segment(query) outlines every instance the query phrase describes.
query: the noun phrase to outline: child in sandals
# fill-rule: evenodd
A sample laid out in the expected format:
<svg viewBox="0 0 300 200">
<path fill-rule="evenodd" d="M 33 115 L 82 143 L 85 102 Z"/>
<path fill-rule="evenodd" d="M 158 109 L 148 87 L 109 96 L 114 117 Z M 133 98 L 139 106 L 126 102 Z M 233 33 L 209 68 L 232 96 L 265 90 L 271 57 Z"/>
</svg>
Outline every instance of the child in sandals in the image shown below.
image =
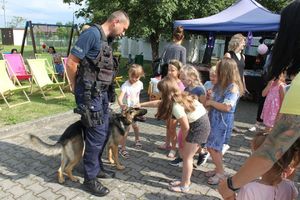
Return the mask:
<svg viewBox="0 0 300 200">
<path fill-rule="evenodd" d="M 158 83 L 158 88 L 161 93 L 161 100 L 154 101 L 141 103 L 140 106 L 149 107 L 158 107 L 156 118 L 165 120 L 171 118 L 173 114 L 173 116 L 178 120 L 182 134 L 183 150 L 182 154 L 183 158 L 183 170 L 181 180 L 176 180 L 171 182 L 169 186 L 169 190 L 176 192 L 182 192 L 184 193 L 189 191 L 191 182 L 191 177 L 193 169 L 193 158 L 199 148 L 201 144 L 206 142 L 208 135 L 210 131 L 210 125 L 208 117 L 206 110 L 202 104 L 192 95 L 186 92 L 181 91 L 175 79 L 169 76 L 167 76 Z"/>
<path fill-rule="evenodd" d="M 125 82 L 121 87 L 121 92 L 119 96 L 118 97 L 118 103 L 122 110 L 124 110 L 128 107 L 132 107 L 135 106 L 140 103 L 140 92 L 143 88 L 143 84 L 140 80 L 140 78 L 145 75 L 143 69 L 140 65 L 134 64 L 129 68 L 128 75 L 129 73 L 129 80 L 125 81 Z M 126 130 L 125 134 L 123 138 L 120 143 L 121 147 L 120 149 L 120 153 L 122 157 L 127 158 L 129 157 L 128 151 L 126 149 L 126 142 L 128 134 L 130 130 L 130 125 Z M 139 128 L 136 121 L 132 125 L 135 135 L 135 147 L 139 149 L 143 148 L 142 147 L 139 136 Z"/>
<path fill-rule="evenodd" d="M 224 58 L 217 63 L 217 82 L 213 88 L 213 97 L 212 97 L 206 101 L 206 106 L 210 109 L 209 115 L 211 126 L 211 131 L 207 140 L 207 147 L 210 154 L 215 165 L 215 169 L 206 173 L 205 176 L 209 177 L 208 184 L 214 185 L 218 184 L 220 180 L 225 178 L 225 173 L 223 165 L 223 157 L 222 152 L 223 146 L 228 138 L 230 138 L 232 132 L 234 120 L 234 114 L 237 102 L 240 96 L 244 93 L 244 89 L 239 73 L 236 62 L 230 58 Z"/>
</svg>

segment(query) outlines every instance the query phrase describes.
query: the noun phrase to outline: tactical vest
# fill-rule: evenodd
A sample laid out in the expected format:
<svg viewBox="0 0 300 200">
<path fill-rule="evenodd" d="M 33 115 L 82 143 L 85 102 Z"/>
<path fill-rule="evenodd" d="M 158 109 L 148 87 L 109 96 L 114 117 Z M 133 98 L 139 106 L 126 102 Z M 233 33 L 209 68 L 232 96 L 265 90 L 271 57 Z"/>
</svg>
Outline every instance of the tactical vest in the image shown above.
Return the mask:
<svg viewBox="0 0 300 200">
<path fill-rule="evenodd" d="M 84 104 L 80 104 L 77 108 L 74 109 L 74 112 L 80 114 L 82 123 L 87 127 L 94 127 L 103 123 L 102 120 L 102 115 L 101 111 L 93 111 L 93 108 L 91 104 L 91 100 L 96 97 L 100 95 L 102 91 L 107 91 L 109 87 L 112 83 L 114 75 L 114 64 L 112 52 L 112 49 L 108 42 L 103 40 L 101 33 L 101 27 L 95 24 L 99 31 L 101 40 L 100 41 L 100 51 L 96 58 L 96 59 L 85 57 L 80 61 L 76 79 L 76 85 L 85 87 L 84 88 L 83 100 Z"/>
<path fill-rule="evenodd" d="M 77 74 L 76 84 L 83 84 L 86 92 L 90 91 L 91 97 L 95 97 L 99 95 L 103 90 L 107 90 L 108 86 L 112 83 L 114 74 L 114 64 L 113 60 L 112 49 L 108 42 L 101 39 L 103 38 L 100 31 L 101 27 L 95 24 L 98 29 L 100 33 L 101 38 L 100 45 L 100 51 L 96 58 L 92 59 L 85 56 L 80 62 L 79 68 Z"/>
</svg>

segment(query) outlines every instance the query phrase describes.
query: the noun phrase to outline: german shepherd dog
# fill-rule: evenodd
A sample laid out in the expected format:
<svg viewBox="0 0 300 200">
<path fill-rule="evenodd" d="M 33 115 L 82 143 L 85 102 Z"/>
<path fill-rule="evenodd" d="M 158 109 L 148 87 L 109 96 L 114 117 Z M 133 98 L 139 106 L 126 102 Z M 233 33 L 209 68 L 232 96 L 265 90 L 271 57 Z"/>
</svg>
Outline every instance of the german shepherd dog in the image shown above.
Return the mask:
<svg viewBox="0 0 300 200">
<path fill-rule="evenodd" d="M 79 181 L 79 179 L 73 176 L 72 172 L 74 167 L 78 164 L 82 157 L 84 153 L 84 136 L 85 128 L 80 120 L 67 127 L 67 128 L 55 144 L 49 144 L 43 141 L 38 137 L 34 135 L 30 134 L 30 139 L 32 143 L 41 148 L 48 150 L 45 154 L 50 155 L 61 154 L 61 164 L 58 170 L 58 183 L 64 183 L 65 181 L 63 173 L 65 172 L 67 176 L 71 180 L 75 182 Z M 106 145 L 107 150 L 108 160 L 111 164 L 115 164 L 117 169 L 121 170 L 125 168 L 124 166 L 120 164 L 118 156 L 118 145 L 125 133 L 126 128 L 130 125 L 135 121 L 144 121 L 143 116 L 147 113 L 147 109 L 133 108 L 128 108 L 120 113 L 110 112 L 109 123 L 109 137 L 108 141 Z"/>
</svg>

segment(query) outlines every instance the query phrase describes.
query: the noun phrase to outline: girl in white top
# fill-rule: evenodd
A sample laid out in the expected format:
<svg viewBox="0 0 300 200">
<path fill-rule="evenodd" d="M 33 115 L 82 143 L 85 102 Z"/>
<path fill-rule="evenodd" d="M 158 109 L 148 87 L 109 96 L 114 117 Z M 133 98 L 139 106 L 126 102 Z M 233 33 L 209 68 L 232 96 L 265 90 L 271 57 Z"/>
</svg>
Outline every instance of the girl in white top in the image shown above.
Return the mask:
<svg viewBox="0 0 300 200">
<path fill-rule="evenodd" d="M 181 180 L 176 180 L 171 182 L 169 188 L 171 191 L 180 192 L 188 192 L 190 188 L 191 181 L 190 180 L 192 174 L 193 166 L 193 157 L 197 151 L 201 144 L 206 142 L 208 135 L 210 131 L 210 125 L 206 110 L 202 104 L 191 95 L 185 92 L 181 91 L 175 79 L 169 76 L 168 76 L 161 80 L 158 84 L 158 88 L 161 93 L 161 100 L 154 101 L 141 103 L 140 106 L 158 107 L 158 111 L 156 115 L 157 118 L 165 120 L 169 119 L 173 116 L 178 120 L 183 137 L 183 171 Z"/>
<path fill-rule="evenodd" d="M 118 97 L 118 103 L 122 110 L 124 110 L 128 107 L 132 107 L 138 105 L 140 102 L 140 92 L 143 88 L 143 84 L 140 80 L 140 78 L 145 75 L 144 74 L 143 68 L 139 65 L 135 64 L 133 64 L 130 68 L 128 72 L 129 76 L 129 80 L 126 81 L 121 87 L 121 92 L 119 96 Z M 127 159 L 129 155 L 125 147 L 128 134 L 130 130 L 130 126 L 129 126 L 126 131 L 124 136 L 120 143 L 121 145 L 120 155 Z M 142 145 L 139 138 L 139 128 L 136 122 L 135 123 L 131 123 L 135 134 L 135 144 L 136 148 L 140 148 L 143 146 Z"/>
<path fill-rule="evenodd" d="M 239 200 L 292 200 L 297 199 L 298 191 L 294 184 L 294 182 L 288 179 L 282 177 L 285 170 L 289 167 L 291 163 L 296 166 L 299 164 L 299 147 L 297 147 L 297 143 L 295 143 L 292 148 L 291 148 L 274 164 L 272 168 L 261 177 L 261 179 L 251 182 L 243 186 L 238 193 L 236 199 Z M 254 138 L 252 142 L 252 149 L 255 150 L 259 148 L 266 138 L 266 134 L 262 133 L 258 133 Z"/>
</svg>

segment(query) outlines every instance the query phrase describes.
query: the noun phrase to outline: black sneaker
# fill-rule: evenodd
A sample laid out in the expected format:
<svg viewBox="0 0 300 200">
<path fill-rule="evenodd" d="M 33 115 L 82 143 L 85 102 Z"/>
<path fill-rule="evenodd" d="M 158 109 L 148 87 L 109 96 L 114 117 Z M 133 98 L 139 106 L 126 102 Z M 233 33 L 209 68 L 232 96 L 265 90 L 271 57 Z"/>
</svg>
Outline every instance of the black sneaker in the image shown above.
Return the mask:
<svg viewBox="0 0 300 200">
<path fill-rule="evenodd" d="M 183 162 L 182 158 L 178 157 L 176 158 L 172 161 L 168 163 L 173 166 L 182 167 L 183 166 Z"/>
<path fill-rule="evenodd" d="M 109 189 L 104 186 L 96 179 L 91 179 L 93 180 L 84 180 L 83 184 L 84 190 L 85 190 L 93 195 L 103 197 L 101 196 L 106 196 L 110 191 Z"/>
<path fill-rule="evenodd" d="M 199 166 L 206 163 L 207 159 L 209 155 L 206 151 L 206 153 L 201 154 L 203 153 L 199 153 L 197 164 L 197 166 Z"/>
</svg>

